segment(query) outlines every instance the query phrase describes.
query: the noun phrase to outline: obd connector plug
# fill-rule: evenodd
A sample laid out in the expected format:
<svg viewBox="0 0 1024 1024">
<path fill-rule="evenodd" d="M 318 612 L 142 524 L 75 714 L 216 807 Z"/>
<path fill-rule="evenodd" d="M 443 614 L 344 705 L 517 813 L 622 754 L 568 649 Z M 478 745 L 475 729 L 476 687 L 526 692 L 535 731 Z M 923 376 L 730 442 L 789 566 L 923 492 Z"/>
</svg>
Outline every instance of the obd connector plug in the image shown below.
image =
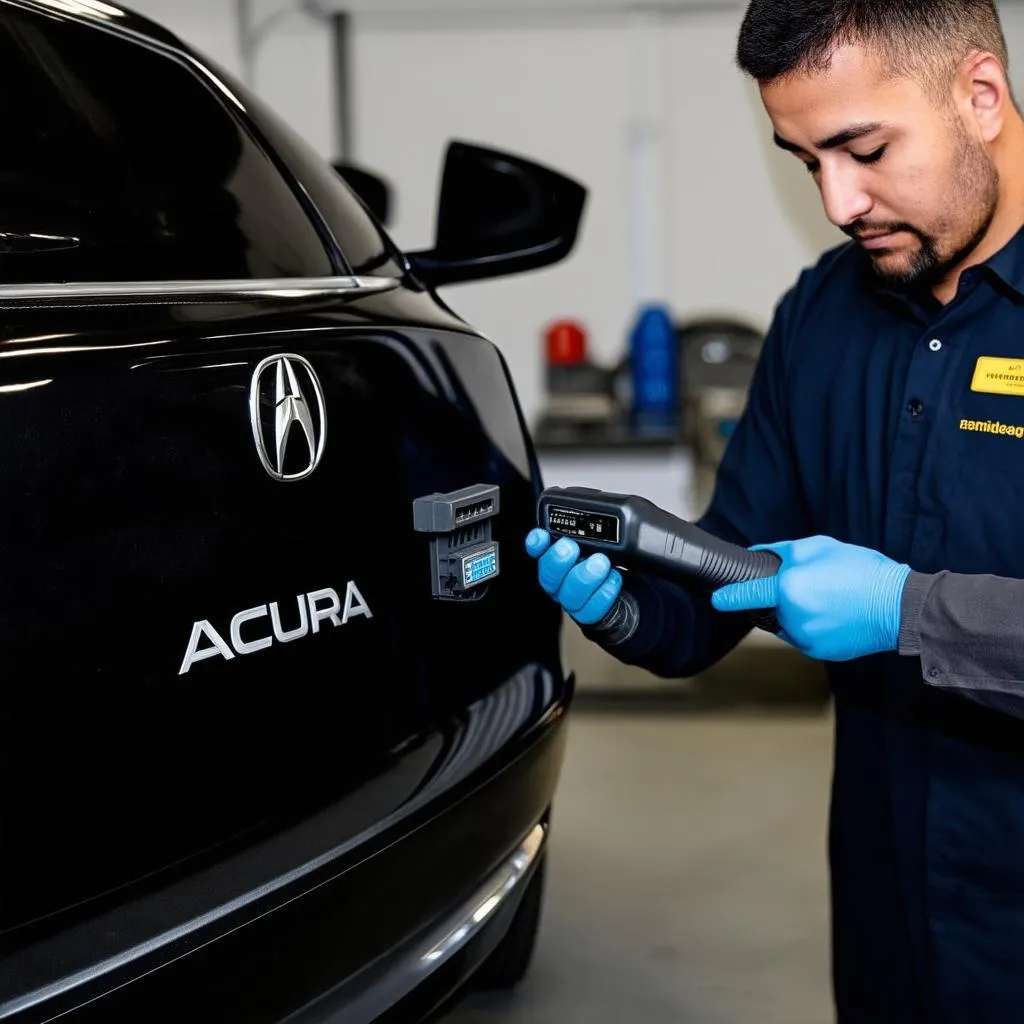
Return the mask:
<svg viewBox="0 0 1024 1024">
<path fill-rule="evenodd" d="M 416 499 L 413 504 L 414 530 L 430 535 L 431 591 L 433 596 L 441 600 L 472 601 L 481 599 L 500 570 L 498 544 L 492 539 L 491 522 L 500 510 L 499 487 L 480 483 L 448 494 L 436 493 Z"/>
</svg>

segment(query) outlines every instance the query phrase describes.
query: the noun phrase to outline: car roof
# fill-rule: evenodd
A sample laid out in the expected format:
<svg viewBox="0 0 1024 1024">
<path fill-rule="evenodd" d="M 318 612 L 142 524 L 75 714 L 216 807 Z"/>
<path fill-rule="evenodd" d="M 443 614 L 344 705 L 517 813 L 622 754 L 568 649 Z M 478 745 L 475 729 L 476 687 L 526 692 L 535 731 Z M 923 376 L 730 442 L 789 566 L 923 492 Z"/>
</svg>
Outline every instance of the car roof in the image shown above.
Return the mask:
<svg viewBox="0 0 1024 1024">
<path fill-rule="evenodd" d="M 156 43 L 179 52 L 183 56 L 194 57 L 189 48 L 185 46 L 179 38 L 159 24 L 112 0 L 0 0 L 0 10 L 12 7 L 75 21 L 82 24 L 90 24 L 99 29 L 112 30 Z"/>
</svg>

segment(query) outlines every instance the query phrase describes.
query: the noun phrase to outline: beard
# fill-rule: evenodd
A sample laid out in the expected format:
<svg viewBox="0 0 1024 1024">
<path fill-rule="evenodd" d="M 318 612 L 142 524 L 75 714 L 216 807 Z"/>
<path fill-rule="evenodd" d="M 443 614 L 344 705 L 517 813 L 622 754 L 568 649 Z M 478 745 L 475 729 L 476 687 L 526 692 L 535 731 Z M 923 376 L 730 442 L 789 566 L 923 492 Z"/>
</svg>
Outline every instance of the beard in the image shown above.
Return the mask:
<svg viewBox="0 0 1024 1024">
<path fill-rule="evenodd" d="M 938 282 L 972 253 L 985 237 L 994 218 L 999 198 L 1000 176 L 985 147 L 970 138 L 958 119 L 954 128 L 957 143 L 948 187 L 944 191 L 948 204 L 947 212 L 930 232 L 904 222 L 871 223 L 859 221 L 842 229 L 853 238 L 866 233 L 907 232 L 917 239 L 917 249 L 904 253 L 896 249 L 869 250 L 875 273 L 884 281 L 897 286 L 928 285 Z"/>
</svg>

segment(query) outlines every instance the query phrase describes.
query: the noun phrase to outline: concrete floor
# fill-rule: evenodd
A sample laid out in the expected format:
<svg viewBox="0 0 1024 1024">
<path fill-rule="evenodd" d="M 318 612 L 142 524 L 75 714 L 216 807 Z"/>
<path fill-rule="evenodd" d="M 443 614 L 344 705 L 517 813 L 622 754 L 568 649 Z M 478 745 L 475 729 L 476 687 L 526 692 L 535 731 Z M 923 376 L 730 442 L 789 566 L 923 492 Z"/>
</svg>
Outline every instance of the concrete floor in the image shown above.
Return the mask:
<svg viewBox="0 0 1024 1024">
<path fill-rule="evenodd" d="M 450 1015 L 445 1024 L 599 1024 L 634 1020 L 641 1024 L 821 1024 L 833 1020 L 829 983 L 828 916 L 825 835 L 832 738 L 830 713 L 752 716 L 663 713 L 647 716 L 584 710 L 574 714 L 551 838 L 549 885 L 540 940 L 529 977 L 511 996 L 472 996 Z"/>
</svg>

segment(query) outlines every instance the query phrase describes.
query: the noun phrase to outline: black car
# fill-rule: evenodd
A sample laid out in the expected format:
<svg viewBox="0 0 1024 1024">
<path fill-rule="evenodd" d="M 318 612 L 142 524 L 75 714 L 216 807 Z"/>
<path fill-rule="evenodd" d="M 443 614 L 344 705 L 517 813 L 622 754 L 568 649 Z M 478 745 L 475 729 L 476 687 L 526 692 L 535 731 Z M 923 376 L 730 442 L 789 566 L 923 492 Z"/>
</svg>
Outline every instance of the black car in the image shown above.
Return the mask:
<svg viewBox="0 0 1024 1024">
<path fill-rule="evenodd" d="M 18 1021 L 234 1022 L 415 1020 L 434 1013 L 468 984 L 510 987 L 525 971 L 539 920 L 547 843 L 574 682 L 560 664 L 560 610 L 540 592 L 524 546 L 542 484 L 530 439 L 503 356 L 436 295 L 440 285 L 553 264 L 572 250 L 586 197 L 581 186 L 523 159 L 457 141 L 447 150 L 435 249 L 403 254 L 350 186 L 242 86 L 158 26 L 104 0 L 0 0 L 0 515 L 3 556 L 0 578 L 0 1019 Z"/>
</svg>

